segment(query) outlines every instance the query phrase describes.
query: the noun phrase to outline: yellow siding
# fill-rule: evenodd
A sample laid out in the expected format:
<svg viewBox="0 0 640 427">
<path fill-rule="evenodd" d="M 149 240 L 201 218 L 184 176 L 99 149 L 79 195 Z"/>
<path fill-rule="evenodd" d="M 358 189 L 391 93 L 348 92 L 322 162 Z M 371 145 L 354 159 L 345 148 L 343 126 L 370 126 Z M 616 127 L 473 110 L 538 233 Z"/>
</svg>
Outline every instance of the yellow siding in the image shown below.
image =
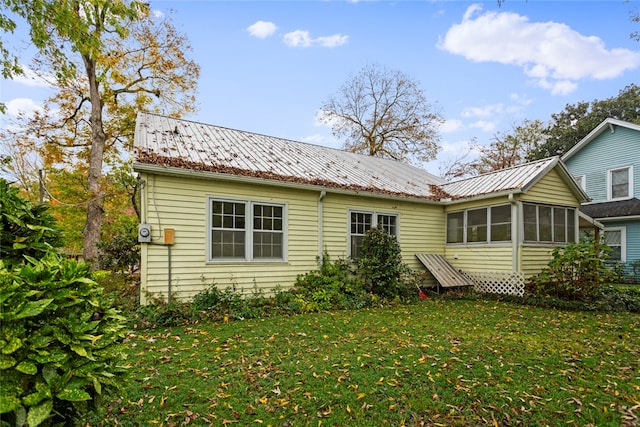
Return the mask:
<svg viewBox="0 0 640 427">
<path fill-rule="evenodd" d="M 526 193 L 521 195 L 520 200 L 561 206 L 571 206 L 578 207 L 580 203 L 562 179 L 557 171 L 554 169 L 547 174 Z"/>
<path fill-rule="evenodd" d="M 395 200 L 375 199 L 370 198 L 337 194 L 328 194 L 324 200 L 323 228 L 324 232 L 323 247 L 334 260 L 339 257 L 344 258 L 348 256 L 349 218 L 349 210 L 355 210 L 397 214 L 399 219 L 399 241 L 404 262 L 414 269 L 423 270 L 424 268 L 415 257 L 415 253 L 443 253 L 445 234 L 445 220 L 442 207 L 434 205 Z"/>
<path fill-rule="evenodd" d="M 162 230 L 172 227 L 175 231 L 175 243 L 171 248 L 171 283 L 173 296 L 182 299 L 190 298 L 213 283 L 222 288 L 233 287 L 239 292 L 250 293 L 256 288 L 266 293 L 272 292 L 277 285 L 286 288 L 292 286 L 297 276 L 315 269 L 319 249 L 318 234 L 318 200 L 321 192 L 234 182 L 222 182 L 202 179 L 146 175 L 142 177 L 145 181 L 143 212 L 152 228 L 153 245 L 142 244 L 142 280 L 141 299 L 144 304 L 148 296 L 166 296 L 168 289 L 169 249 L 161 244 L 163 240 Z M 283 203 L 287 205 L 288 233 L 286 262 L 241 262 L 207 263 L 206 255 L 207 235 L 207 196 L 227 197 L 232 199 Z M 443 207 L 419 203 L 335 194 L 329 193 L 323 199 L 323 231 L 322 246 L 334 260 L 348 255 L 349 209 L 399 214 L 400 243 L 405 263 L 415 269 L 423 269 L 415 257 L 415 253 L 443 253 L 445 233 Z"/>
<path fill-rule="evenodd" d="M 171 260 L 172 293 L 178 298 L 189 298 L 214 282 L 221 287 L 235 286 L 238 291 L 250 292 L 256 288 L 268 293 L 278 286 L 287 287 L 293 284 L 297 274 L 315 269 L 318 251 L 317 232 L 317 192 L 294 190 L 287 188 L 252 185 L 186 178 L 143 175 L 146 182 L 143 207 L 147 222 L 151 225 L 154 244 L 142 246 L 142 283 L 141 296 L 143 304 L 148 295 L 166 295 L 168 287 L 168 247 L 161 245 L 163 239 L 162 230 L 172 227 L 175 231 L 175 243 L 171 248 Z M 208 195 L 244 200 L 261 201 L 287 204 L 288 234 L 286 262 L 264 262 L 206 263 L 206 216 Z"/>
<path fill-rule="evenodd" d="M 144 304 L 148 296 L 166 296 L 168 288 L 169 248 L 162 245 L 164 228 L 175 229 L 175 243 L 171 248 L 171 283 L 173 295 L 179 298 L 189 298 L 214 283 L 223 288 L 231 286 L 240 292 L 249 293 L 257 289 L 269 294 L 278 286 L 286 288 L 294 284 L 296 276 L 315 269 L 320 244 L 333 260 L 348 257 L 349 210 L 372 211 L 399 215 L 399 239 L 404 261 L 415 270 L 424 272 L 424 267 L 416 260 L 415 253 L 430 253 L 443 254 L 456 267 L 469 272 L 497 272 L 513 270 L 513 244 L 467 245 L 445 245 L 445 212 L 508 203 L 507 196 L 457 203 L 444 206 L 418 202 L 329 193 L 322 199 L 322 238 L 318 238 L 318 207 L 320 191 L 294 189 L 287 187 L 250 184 L 239 181 L 224 182 L 186 177 L 172 177 L 142 174 L 146 184 L 143 190 L 143 215 L 152 228 L 153 244 L 142 244 L 142 279 L 141 300 Z M 232 199 L 282 203 L 287 205 L 287 256 L 285 262 L 241 262 L 207 263 L 207 196 L 227 197 Z M 578 206 L 578 202 L 554 169 L 526 194 L 516 195 L 517 200 L 565 206 Z M 518 245 L 518 270 L 529 276 L 538 272 L 548 263 L 553 246 Z M 521 213 L 514 220 L 522 218 Z"/>
<path fill-rule="evenodd" d="M 538 273 L 545 268 L 552 258 L 551 254 L 554 248 L 550 246 L 542 246 L 526 245 L 520 248 L 522 256 L 521 270 L 525 277 L 527 278 Z"/>
<path fill-rule="evenodd" d="M 513 271 L 512 260 L 512 248 L 510 244 L 508 245 L 484 245 L 474 246 L 470 245 L 466 246 L 461 245 L 457 246 L 450 245 L 446 247 L 445 256 L 453 266 L 466 272 L 508 272 Z"/>
</svg>

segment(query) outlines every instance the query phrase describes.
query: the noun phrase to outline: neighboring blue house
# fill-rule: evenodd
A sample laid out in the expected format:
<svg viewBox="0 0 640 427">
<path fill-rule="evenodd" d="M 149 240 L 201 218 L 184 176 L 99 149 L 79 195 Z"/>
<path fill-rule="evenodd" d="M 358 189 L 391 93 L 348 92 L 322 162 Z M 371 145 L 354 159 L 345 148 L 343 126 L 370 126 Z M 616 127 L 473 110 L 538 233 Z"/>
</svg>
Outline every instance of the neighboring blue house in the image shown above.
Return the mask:
<svg viewBox="0 0 640 427">
<path fill-rule="evenodd" d="M 605 242 L 613 249 L 612 257 L 617 261 L 626 263 L 626 272 L 632 272 L 635 266 L 636 278 L 640 272 L 640 125 L 615 119 L 606 119 L 565 154 L 562 158 L 570 172 L 592 200 L 581 207 L 581 211 L 603 224 Z"/>
</svg>

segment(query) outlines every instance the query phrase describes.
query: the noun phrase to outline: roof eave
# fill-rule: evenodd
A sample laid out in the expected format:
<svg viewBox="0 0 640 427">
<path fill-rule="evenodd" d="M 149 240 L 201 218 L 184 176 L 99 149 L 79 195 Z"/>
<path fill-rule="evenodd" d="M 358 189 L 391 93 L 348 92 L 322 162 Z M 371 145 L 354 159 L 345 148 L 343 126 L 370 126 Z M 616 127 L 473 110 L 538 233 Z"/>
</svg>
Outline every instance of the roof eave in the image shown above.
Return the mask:
<svg viewBox="0 0 640 427">
<path fill-rule="evenodd" d="M 478 195 L 474 195 L 465 197 L 461 197 L 449 200 L 443 200 L 446 205 L 451 205 L 473 201 L 488 199 L 493 198 L 497 198 L 512 195 L 521 194 L 522 190 L 518 188 L 513 189 L 490 193 L 485 193 Z"/>
<path fill-rule="evenodd" d="M 591 217 L 583 212 L 579 210 L 578 211 L 579 220 L 586 222 L 591 225 L 600 229 L 604 229 L 604 225 L 600 222 L 594 218 Z"/>
<path fill-rule="evenodd" d="M 597 126 L 588 134 L 584 138 L 578 142 L 568 151 L 562 156 L 562 160 L 566 161 L 597 137 L 609 126 L 620 126 L 628 128 L 634 130 L 640 131 L 640 126 L 636 124 L 612 118 L 608 118 L 604 120 Z"/>
<path fill-rule="evenodd" d="M 273 180 L 241 175 L 237 175 L 180 168 L 169 166 L 152 165 L 147 163 L 133 162 L 133 170 L 138 172 L 169 176 L 197 178 L 207 180 L 215 180 L 250 184 L 267 185 L 286 188 L 299 189 L 318 192 L 323 191 L 330 193 L 357 196 L 364 196 L 381 199 L 410 201 L 418 203 L 436 205 L 444 205 L 444 202 L 417 196 L 413 197 L 405 195 L 372 191 L 362 191 L 304 183 L 299 183 L 283 180 Z"/>
</svg>

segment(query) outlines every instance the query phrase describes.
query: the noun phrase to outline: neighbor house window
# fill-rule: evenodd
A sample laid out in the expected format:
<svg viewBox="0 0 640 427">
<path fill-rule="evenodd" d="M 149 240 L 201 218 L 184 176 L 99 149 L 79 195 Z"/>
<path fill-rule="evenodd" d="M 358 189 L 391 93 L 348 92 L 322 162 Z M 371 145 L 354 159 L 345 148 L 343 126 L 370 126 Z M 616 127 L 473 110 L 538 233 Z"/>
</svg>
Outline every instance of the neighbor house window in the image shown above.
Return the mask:
<svg viewBox="0 0 640 427">
<path fill-rule="evenodd" d="M 524 233 L 524 241 L 529 242 L 552 243 L 566 243 L 575 241 L 575 209 L 571 208 L 558 207 L 530 204 L 523 204 Z"/>
<path fill-rule="evenodd" d="M 604 243 L 611 248 L 610 260 L 620 262 L 626 262 L 626 251 L 625 247 L 626 239 L 626 230 L 623 226 L 618 228 L 605 228 L 604 233 Z"/>
<path fill-rule="evenodd" d="M 631 166 L 622 168 L 610 170 L 608 172 L 608 199 L 619 199 L 632 197 L 633 191 L 633 171 Z"/>
<path fill-rule="evenodd" d="M 209 243 L 209 260 L 284 260 L 285 254 L 285 205 L 246 201 L 229 200 L 210 198 L 209 203 L 210 220 Z"/>
<path fill-rule="evenodd" d="M 360 254 L 364 237 L 367 231 L 376 226 L 383 228 L 388 233 L 397 238 L 398 230 L 397 215 L 374 212 L 366 212 L 350 211 L 349 255 L 353 259 L 358 259 Z"/>
<path fill-rule="evenodd" d="M 578 176 L 574 176 L 574 178 L 579 187 L 583 190 L 586 191 L 586 176 L 584 175 L 576 175 Z"/>
<path fill-rule="evenodd" d="M 446 239 L 447 243 L 482 243 L 511 241 L 511 205 L 500 205 L 498 206 L 480 208 L 448 213 L 447 218 L 446 230 L 447 234 Z"/>
</svg>

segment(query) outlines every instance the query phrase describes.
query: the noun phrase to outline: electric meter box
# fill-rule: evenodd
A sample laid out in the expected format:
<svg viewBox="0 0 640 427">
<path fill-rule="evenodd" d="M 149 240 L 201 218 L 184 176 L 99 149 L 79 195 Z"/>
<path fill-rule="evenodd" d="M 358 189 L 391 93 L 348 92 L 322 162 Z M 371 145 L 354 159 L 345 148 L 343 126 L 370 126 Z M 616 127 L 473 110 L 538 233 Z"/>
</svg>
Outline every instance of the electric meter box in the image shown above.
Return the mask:
<svg viewBox="0 0 640 427">
<path fill-rule="evenodd" d="M 139 223 L 138 236 L 138 242 L 141 243 L 150 243 L 151 241 L 151 227 L 149 224 L 144 223 L 140 224 Z"/>
</svg>

